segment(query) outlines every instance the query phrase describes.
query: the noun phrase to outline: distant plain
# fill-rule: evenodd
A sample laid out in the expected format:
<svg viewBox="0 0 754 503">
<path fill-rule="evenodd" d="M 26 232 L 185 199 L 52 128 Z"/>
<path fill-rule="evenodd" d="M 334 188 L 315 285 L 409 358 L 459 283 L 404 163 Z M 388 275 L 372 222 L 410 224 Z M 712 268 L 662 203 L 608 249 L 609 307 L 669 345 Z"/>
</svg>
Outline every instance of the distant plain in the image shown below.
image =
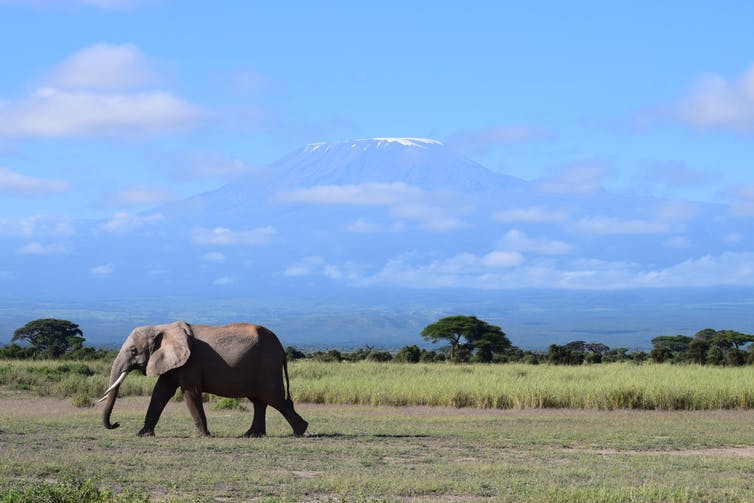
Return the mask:
<svg viewBox="0 0 754 503">
<path fill-rule="evenodd" d="M 473 315 L 500 326 L 514 344 L 525 349 L 546 350 L 549 345 L 581 340 L 637 350 L 651 350 L 651 339 L 661 335 L 693 335 L 703 328 L 728 329 L 752 334 L 751 313 L 754 309 L 754 287 L 717 287 L 713 288 L 652 289 L 605 291 L 528 290 L 502 291 L 450 290 L 446 291 L 366 288 L 316 292 L 301 288 L 297 295 L 282 295 L 271 292 L 250 297 L 204 297 L 190 294 L 153 297 L 89 298 L 43 301 L 5 296 L 0 304 L 0 343 L 7 343 L 14 330 L 34 319 L 48 317 L 67 319 L 80 325 L 89 345 L 117 348 L 135 326 L 183 319 L 195 323 L 221 324 L 234 321 L 248 321 L 262 324 L 275 331 L 284 344 L 306 349 L 352 349 L 366 345 L 391 350 L 413 344 L 430 346 L 419 337 L 423 327 L 444 316 L 460 314 Z"/>
</svg>

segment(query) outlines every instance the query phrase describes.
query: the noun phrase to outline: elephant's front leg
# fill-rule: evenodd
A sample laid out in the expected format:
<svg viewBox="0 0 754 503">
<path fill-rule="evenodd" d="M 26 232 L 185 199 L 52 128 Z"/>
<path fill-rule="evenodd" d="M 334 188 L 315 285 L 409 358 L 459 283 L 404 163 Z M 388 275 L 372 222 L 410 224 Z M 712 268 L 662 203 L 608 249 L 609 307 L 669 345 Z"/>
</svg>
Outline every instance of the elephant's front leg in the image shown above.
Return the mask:
<svg viewBox="0 0 754 503">
<path fill-rule="evenodd" d="M 204 436 L 211 436 L 207 426 L 206 416 L 203 408 L 202 397 L 202 393 L 195 389 L 184 389 L 183 390 L 185 400 L 188 408 L 192 416 L 197 429 L 197 434 Z"/>
<path fill-rule="evenodd" d="M 145 417 L 144 426 L 138 433 L 139 436 L 153 436 L 155 427 L 166 404 L 175 393 L 178 383 L 162 374 L 158 379 L 156 384 L 153 390 L 149 406 Z"/>
<path fill-rule="evenodd" d="M 266 435 L 266 414 L 267 404 L 255 398 L 250 398 L 253 404 L 254 410 L 254 414 L 252 423 L 250 429 L 244 433 L 244 437 L 261 437 Z"/>
</svg>

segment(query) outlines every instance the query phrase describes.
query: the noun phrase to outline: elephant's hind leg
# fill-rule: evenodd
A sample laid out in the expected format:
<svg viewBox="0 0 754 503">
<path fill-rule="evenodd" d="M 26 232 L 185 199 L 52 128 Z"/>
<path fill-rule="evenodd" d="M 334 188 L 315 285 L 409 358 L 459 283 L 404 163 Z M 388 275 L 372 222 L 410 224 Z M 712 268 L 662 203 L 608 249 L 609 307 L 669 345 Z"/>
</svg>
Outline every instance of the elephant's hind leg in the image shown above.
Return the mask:
<svg viewBox="0 0 754 503">
<path fill-rule="evenodd" d="M 253 397 L 249 397 L 253 404 L 254 410 L 254 414 L 252 423 L 249 429 L 244 433 L 243 437 L 261 437 L 266 435 L 266 414 L 267 404 Z"/>
<path fill-rule="evenodd" d="M 303 436 L 308 427 L 308 423 L 295 411 L 292 400 L 288 399 L 283 399 L 270 404 L 282 414 L 288 422 L 292 428 L 295 436 Z"/>
</svg>

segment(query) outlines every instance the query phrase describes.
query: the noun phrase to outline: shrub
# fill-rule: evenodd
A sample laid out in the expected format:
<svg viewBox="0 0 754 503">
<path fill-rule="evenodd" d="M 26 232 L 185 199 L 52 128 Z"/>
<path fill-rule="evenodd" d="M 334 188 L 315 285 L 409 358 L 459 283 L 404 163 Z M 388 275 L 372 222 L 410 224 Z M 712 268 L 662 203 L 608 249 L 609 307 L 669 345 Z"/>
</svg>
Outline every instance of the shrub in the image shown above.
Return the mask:
<svg viewBox="0 0 754 503">
<path fill-rule="evenodd" d="M 81 408 L 88 408 L 93 406 L 92 399 L 86 394 L 81 392 L 77 392 L 71 399 L 71 403 L 74 407 Z"/>
<path fill-rule="evenodd" d="M 249 410 L 241 404 L 239 398 L 221 398 L 211 407 L 215 410 L 239 410 L 244 411 Z"/>
<path fill-rule="evenodd" d="M 367 355 L 366 360 L 376 362 L 388 362 L 393 359 L 392 355 L 388 352 L 384 351 L 372 351 Z"/>
<path fill-rule="evenodd" d="M 293 361 L 307 357 L 306 354 L 302 351 L 292 346 L 287 346 L 285 350 L 286 356 L 289 361 Z"/>
<path fill-rule="evenodd" d="M 319 351 L 312 354 L 312 359 L 323 362 L 342 362 L 343 358 L 342 354 L 337 349 L 332 349 L 325 352 Z"/>
<path fill-rule="evenodd" d="M 421 350 L 415 345 L 402 347 L 395 356 L 394 359 L 396 362 L 417 363 L 420 361 L 421 355 Z"/>
</svg>

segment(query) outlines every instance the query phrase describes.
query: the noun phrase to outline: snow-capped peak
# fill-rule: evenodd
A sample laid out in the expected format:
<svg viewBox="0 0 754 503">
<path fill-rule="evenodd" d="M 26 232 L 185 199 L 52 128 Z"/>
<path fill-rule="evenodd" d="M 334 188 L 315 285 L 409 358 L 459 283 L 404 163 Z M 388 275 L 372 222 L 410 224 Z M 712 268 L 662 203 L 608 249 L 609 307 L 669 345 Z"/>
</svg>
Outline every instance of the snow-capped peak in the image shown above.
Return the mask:
<svg viewBox="0 0 754 503">
<path fill-rule="evenodd" d="M 374 138 L 357 139 L 329 143 L 327 142 L 309 143 L 305 148 L 305 152 L 314 152 L 320 150 L 326 152 L 335 147 L 341 147 L 359 148 L 365 151 L 370 147 L 381 148 L 394 144 L 398 144 L 407 147 L 427 148 L 430 146 L 439 146 L 443 145 L 441 142 L 433 139 L 406 137 L 380 137 Z"/>
<path fill-rule="evenodd" d="M 404 146 L 417 147 L 426 148 L 427 145 L 442 145 L 442 143 L 436 140 L 423 138 L 401 138 L 385 137 L 383 138 L 373 138 L 368 141 L 378 142 L 378 148 L 380 145 L 380 143 L 398 143 Z"/>
</svg>

